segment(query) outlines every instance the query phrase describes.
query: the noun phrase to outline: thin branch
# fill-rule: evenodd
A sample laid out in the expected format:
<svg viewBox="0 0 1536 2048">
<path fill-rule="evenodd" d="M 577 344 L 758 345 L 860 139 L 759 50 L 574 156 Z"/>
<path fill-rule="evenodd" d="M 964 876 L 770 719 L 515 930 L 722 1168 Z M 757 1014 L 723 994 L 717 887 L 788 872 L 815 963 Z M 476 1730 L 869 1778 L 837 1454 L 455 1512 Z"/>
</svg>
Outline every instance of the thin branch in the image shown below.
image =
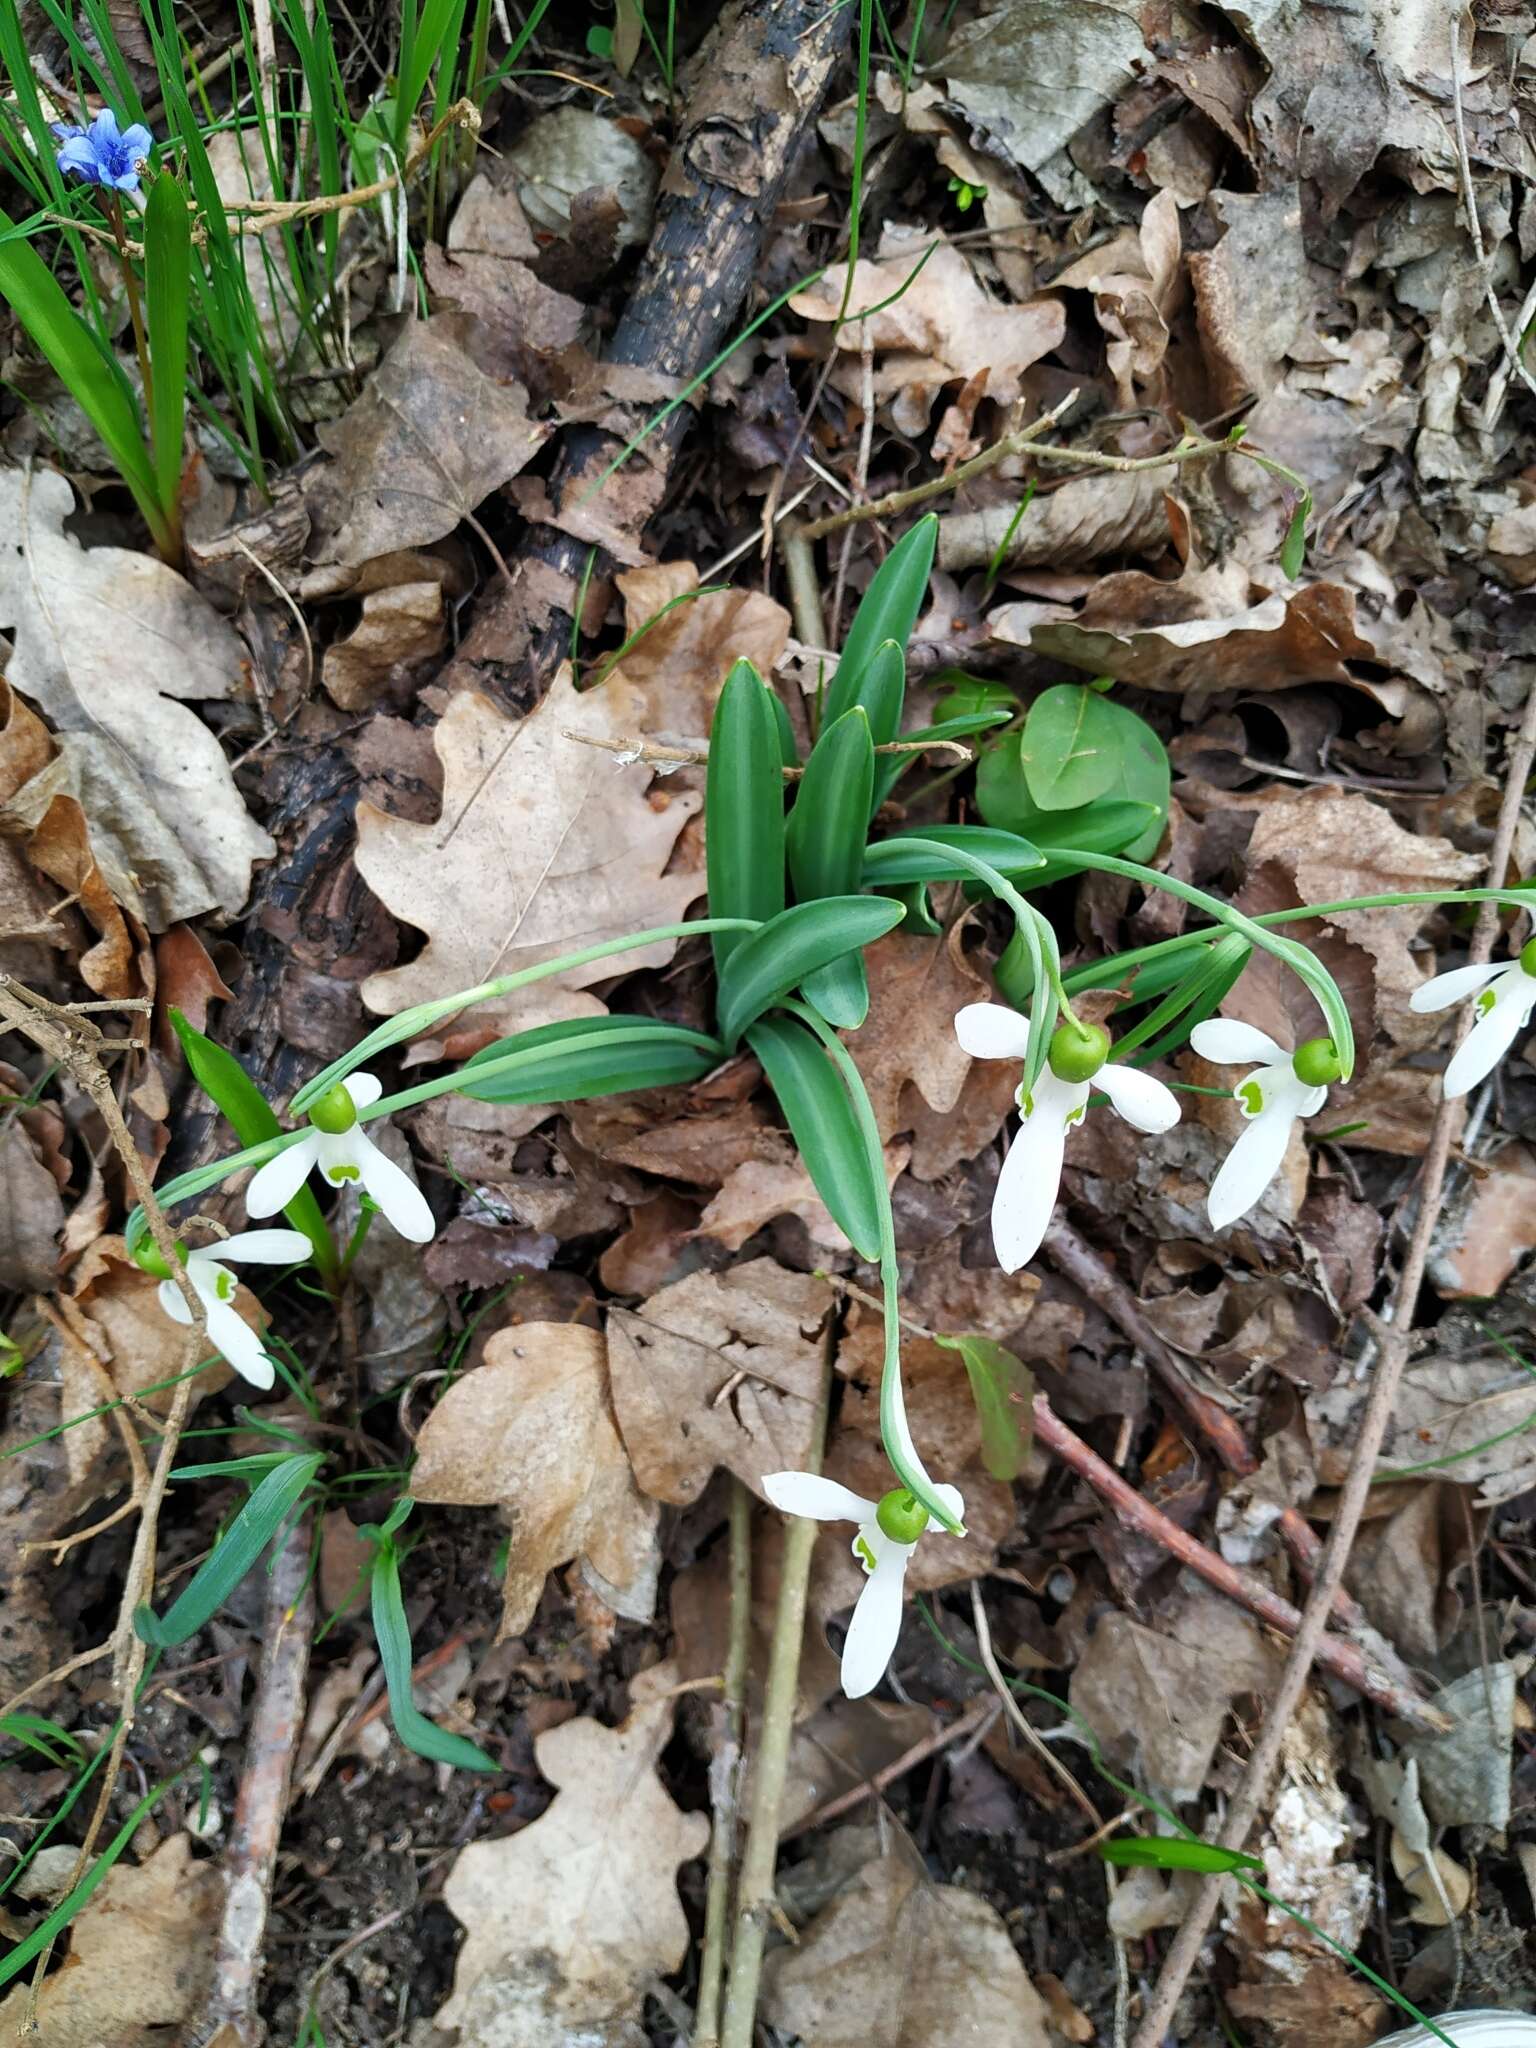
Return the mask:
<svg viewBox="0 0 1536 2048">
<path fill-rule="evenodd" d="M 1442 1098 L 1431 1129 L 1421 1181 L 1418 1215 L 1393 1298 L 1390 1327 L 1381 1348 L 1349 1470 L 1338 1501 L 1328 1543 L 1285 1668 L 1220 1838 L 1224 1847 L 1241 1850 L 1256 1819 L 1266 1810 L 1270 1784 L 1282 1753 L 1285 1734 L 1325 1637 L 1327 1619 L 1370 1495 L 1371 1480 L 1387 1430 L 1412 1339 L 1414 1317 L 1438 1217 L 1458 1107 Z M 1161 2048 L 1180 1997 L 1195 1965 L 1222 1892 L 1219 1878 L 1203 1882 L 1168 1952 L 1132 2048 Z M 1490 884 L 1500 886 L 1507 869 L 1525 789 L 1536 754 L 1536 692 L 1533 688 L 1507 767 L 1504 795 L 1489 861 Z M 1482 904 L 1469 948 L 1470 965 L 1488 961 L 1498 926 L 1498 906 Z M 1458 1041 L 1473 1021 L 1464 1013 Z"/>
<path fill-rule="evenodd" d="M 1081 1476 L 1127 1526 L 1152 1541 L 1277 1633 L 1296 1637 L 1303 1623 L 1303 1613 L 1271 1590 L 1261 1578 L 1231 1565 L 1143 1498 L 1104 1460 L 1057 1417 L 1042 1394 L 1033 1403 L 1036 1440 Z M 1320 1625 L 1315 1651 L 1318 1660 L 1331 1674 L 1387 1712 L 1424 1733 L 1445 1733 L 1451 1725 L 1449 1717 L 1416 1698 L 1408 1697 L 1380 1671 L 1372 1668 L 1356 1644 L 1324 1633 Z M 1322 1610 L 1324 1627 L 1331 1600 Z"/>
<path fill-rule="evenodd" d="M 729 1519 L 729 1617 L 718 1747 L 709 1767 L 712 1823 L 696 2013 L 691 2048 L 717 2048 L 725 1955 L 725 1942 L 738 1821 L 741 1772 L 744 1752 L 751 1610 L 751 1494 L 740 1479 L 732 1477 Z"/>
<path fill-rule="evenodd" d="M 1477 209 L 1464 118 L 1461 78 L 1460 21 L 1453 12 L 1451 24 L 1451 74 L 1454 126 L 1464 208 L 1487 303 L 1504 347 L 1506 365 L 1512 365 L 1530 391 L 1536 395 L 1536 383 L 1521 357 L 1518 340 L 1512 337 L 1496 294 Z"/>
<path fill-rule="evenodd" d="M 612 737 L 561 728 L 561 737 L 613 753 L 621 758 L 621 766 L 639 762 L 667 768 L 678 766 L 706 766 L 709 758 L 708 749 L 652 742 L 641 737 Z M 931 739 L 911 741 L 895 741 L 876 745 L 872 751 L 878 755 L 910 755 L 940 750 L 958 756 L 966 763 L 974 758 L 972 750 L 955 740 Z M 799 766 L 785 766 L 781 771 L 786 780 L 798 780 L 805 771 Z"/>
</svg>

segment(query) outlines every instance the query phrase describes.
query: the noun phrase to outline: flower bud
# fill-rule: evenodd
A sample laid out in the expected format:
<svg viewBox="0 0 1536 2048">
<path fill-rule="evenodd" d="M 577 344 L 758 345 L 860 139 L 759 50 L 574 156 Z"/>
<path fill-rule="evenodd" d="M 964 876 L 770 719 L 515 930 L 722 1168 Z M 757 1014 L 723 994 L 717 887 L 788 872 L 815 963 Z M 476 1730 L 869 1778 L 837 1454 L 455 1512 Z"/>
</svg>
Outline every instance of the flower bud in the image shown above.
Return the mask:
<svg viewBox="0 0 1536 2048">
<path fill-rule="evenodd" d="M 876 1519 L 881 1531 L 893 1541 L 905 1544 L 915 1543 L 927 1526 L 930 1518 L 927 1510 L 906 1488 L 898 1487 L 886 1493 L 877 1504 Z"/>
<path fill-rule="evenodd" d="M 1305 1042 L 1298 1048 L 1293 1057 L 1293 1070 L 1298 1080 L 1310 1087 L 1326 1086 L 1340 1079 L 1342 1072 L 1342 1064 L 1332 1037 L 1318 1037 Z"/>
<path fill-rule="evenodd" d="M 319 1131 L 328 1135 L 340 1135 L 352 1129 L 357 1121 L 356 1106 L 344 1084 L 338 1081 L 309 1110 L 310 1123 Z"/>
<path fill-rule="evenodd" d="M 1101 1025 L 1081 1025 L 1066 1021 L 1053 1033 L 1048 1050 L 1048 1066 L 1057 1078 L 1070 1083 L 1090 1081 L 1105 1064 L 1110 1050 L 1110 1036 Z"/>
</svg>

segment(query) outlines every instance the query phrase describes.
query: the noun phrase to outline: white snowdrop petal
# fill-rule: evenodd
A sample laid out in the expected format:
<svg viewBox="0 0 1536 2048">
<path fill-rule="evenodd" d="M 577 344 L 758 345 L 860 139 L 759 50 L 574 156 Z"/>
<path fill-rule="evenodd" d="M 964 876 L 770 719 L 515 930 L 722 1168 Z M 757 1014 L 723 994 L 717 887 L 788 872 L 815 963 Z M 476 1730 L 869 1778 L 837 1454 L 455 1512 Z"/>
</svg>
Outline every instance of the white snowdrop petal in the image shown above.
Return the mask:
<svg viewBox="0 0 1536 2048">
<path fill-rule="evenodd" d="M 1201 1057 L 1218 1064 L 1276 1063 L 1288 1058 L 1286 1051 L 1264 1032 L 1240 1020 L 1212 1017 L 1197 1024 L 1190 1033 L 1190 1044 Z"/>
<path fill-rule="evenodd" d="M 266 1162 L 257 1170 L 246 1191 L 245 1204 L 249 1215 L 259 1219 L 278 1213 L 290 1202 L 303 1184 L 319 1153 L 319 1132 L 313 1130 L 298 1142 Z"/>
<path fill-rule="evenodd" d="M 1453 1006 L 1476 995 L 1485 987 L 1508 971 L 1513 963 L 1498 962 L 1462 967 L 1437 974 L 1418 986 L 1409 997 L 1410 1008 L 1417 1013 L 1434 1013 Z"/>
<path fill-rule="evenodd" d="M 429 1204 L 410 1177 L 358 1128 L 346 1134 L 353 1147 L 353 1157 L 361 1175 L 363 1187 L 398 1233 L 412 1242 L 424 1244 L 431 1241 L 436 1232 L 436 1222 Z"/>
<path fill-rule="evenodd" d="M 874 1516 L 877 1505 L 842 1485 L 819 1475 L 796 1471 L 783 1471 L 764 1475 L 761 1486 L 771 1504 L 783 1512 L 818 1521 L 846 1521 L 860 1523 Z"/>
<path fill-rule="evenodd" d="M 376 1076 L 366 1071 L 359 1070 L 345 1077 L 342 1084 L 357 1110 L 369 1107 L 380 1099 L 383 1093 L 383 1084 Z"/>
<path fill-rule="evenodd" d="M 312 1250 L 310 1241 L 302 1232 L 286 1229 L 273 1229 L 236 1234 L 207 1249 L 221 1262 L 285 1265 L 309 1258 Z"/>
<path fill-rule="evenodd" d="M 1176 1096 L 1163 1083 L 1144 1071 L 1110 1062 L 1094 1077 L 1095 1083 L 1107 1096 L 1118 1114 L 1135 1128 L 1150 1134 L 1163 1133 L 1179 1122 L 1180 1107 Z"/>
<path fill-rule="evenodd" d="M 963 1007 L 954 1017 L 954 1028 L 961 1048 L 973 1057 L 1023 1060 L 1028 1050 L 1029 1029 L 1027 1019 L 1005 1006 L 987 1003 L 976 1003 Z"/>
<path fill-rule="evenodd" d="M 992 1204 L 991 1218 L 994 1249 L 1000 1266 L 1008 1274 L 1020 1270 L 1037 1253 L 1057 1201 L 1065 1149 L 1063 1117 L 1048 1104 L 1042 1105 L 1037 1093 L 1035 1114 L 1024 1120 L 1005 1157 Z"/>
<path fill-rule="evenodd" d="M 170 1319 L 183 1326 L 191 1325 L 192 1313 L 181 1292 L 173 1280 L 165 1279 L 160 1282 L 157 1292 L 157 1300 L 161 1309 Z"/>
<path fill-rule="evenodd" d="M 1528 1016 L 1528 1005 L 1522 993 L 1514 990 L 1507 995 L 1501 989 L 1500 998 L 1487 1014 L 1479 1018 L 1445 1069 L 1443 1088 L 1446 1099 L 1454 1099 L 1465 1094 L 1487 1077 L 1510 1050 Z"/>
<path fill-rule="evenodd" d="M 1294 1120 L 1288 1106 L 1281 1104 L 1269 1108 L 1246 1124 L 1223 1163 L 1208 1193 L 1208 1212 L 1213 1228 L 1221 1229 L 1241 1218 L 1256 1204 L 1277 1173 L 1284 1158 Z"/>
<path fill-rule="evenodd" d="M 237 1312 L 233 1305 L 214 1299 L 205 1300 L 209 1340 L 237 1373 L 259 1388 L 271 1388 L 275 1379 L 275 1367 L 263 1348 L 261 1339 Z"/>
<path fill-rule="evenodd" d="M 842 1656 L 841 1677 L 844 1694 L 851 1699 L 863 1697 L 878 1684 L 889 1664 L 900 1633 L 906 1565 L 912 1546 L 892 1544 L 880 1557 L 878 1565 L 866 1581 L 852 1617 Z"/>
</svg>

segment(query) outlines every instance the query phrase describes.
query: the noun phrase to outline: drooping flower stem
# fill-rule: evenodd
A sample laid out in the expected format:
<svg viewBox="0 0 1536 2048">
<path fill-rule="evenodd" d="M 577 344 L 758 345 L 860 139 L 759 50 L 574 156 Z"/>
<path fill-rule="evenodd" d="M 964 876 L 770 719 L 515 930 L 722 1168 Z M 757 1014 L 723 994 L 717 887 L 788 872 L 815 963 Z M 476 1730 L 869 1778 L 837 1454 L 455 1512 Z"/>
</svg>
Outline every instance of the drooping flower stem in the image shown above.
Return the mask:
<svg viewBox="0 0 1536 2048">
<path fill-rule="evenodd" d="M 138 282 L 133 266 L 119 197 L 114 193 L 102 200 L 114 236 L 141 376 L 146 420 L 154 419 L 153 375 Z"/>
<path fill-rule="evenodd" d="M 884 1450 L 897 1476 L 943 1528 L 961 1534 L 960 1527 L 926 1470 L 914 1442 L 906 1414 L 901 1373 L 899 1295 L 899 1267 L 893 1214 L 886 1180 L 884 1150 L 872 1108 L 859 1071 L 840 1039 L 812 1007 L 790 1000 L 782 1006 L 815 1033 L 838 1068 L 847 1090 L 868 1158 L 872 1185 L 877 1192 L 879 1227 L 879 1264 L 884 1320 L 884 1348 L 880 1389 L 880 1424 Z"/>
</svg>

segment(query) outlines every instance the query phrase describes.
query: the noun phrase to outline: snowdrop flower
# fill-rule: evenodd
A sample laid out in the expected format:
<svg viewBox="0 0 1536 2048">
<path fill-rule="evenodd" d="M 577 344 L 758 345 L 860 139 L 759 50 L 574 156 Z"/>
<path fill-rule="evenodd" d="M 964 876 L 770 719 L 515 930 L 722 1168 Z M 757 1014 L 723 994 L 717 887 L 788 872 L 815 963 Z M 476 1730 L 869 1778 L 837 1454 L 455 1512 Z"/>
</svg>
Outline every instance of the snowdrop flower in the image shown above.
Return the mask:
<svg viewBox="0 0 1536 2048">
<path fill-rule="evenodd" d="M 1256 1204 L 1282 1165 L 1294 1123 L 1319 1111 L 1327 1100 L 1328 1084 L 1339 1079 L 1343 1068 L 1332 1038 L 1322 1037 L 1307 1041 L 1291 1055 L 1260 1029 L 1237 1020 L 1213 1018 L 1194 1026 L 1189 1043 L 1203 1058 L 1219 1064 L 1257 1063 L 1257 1070 L 1235 1086 L 1233 1094 L 1248 1124 L 1226 1157 L 1208 1193 L 1208 1214 L 1217 1230 L 1241 1218 Z"/>
<path fill-rule="evenodd" d="M 257 1170 L 245 1194 L 249 1215 L 262 1218 L 275 1214 L 293 1200 L 313 1166 L 330 1188 L 358 1182 L 401 1236 L 417 1243 L 429 1243 L 435 1234 L 435 1221 L 428 1203 L 408 1175 L 378 1148 L 358 1123 L 357 1111 L 378 1101 L 383 1084 L 373 1075 L 358 1070 L 331 1088 L 308 1112 L 312 1129 L 300 1142 L 275 1155 Z"/>
<path fill-rule="evenodd" d="M 1468 998 L 1475 998 L 1476 1022 L 1445 1070 L 1442 1087 L 1447 1100 L 1462 1096 L 1489 1075 L 1530 1020 L 1536 1003 L 1536 940 L 1528 941 L 1515 959 L 1500 963 L 1467 966 L 1438 974 L 1417 988 L 1410 997 L 1410 1008 L 1419 1013 L 1437 1012 Z"/>
<path fill-rule="evenodd" d="M 56 156 L 61 170 L 76 173 L 84 182 L 127 193 L 137 193 L 154 142 L 149 129 L 137 123 L 120 132 L 115 112 L 105 107 L 93 120 L 88 129 L 65 123 L 52 123 L 53 132 L 62 144 Z"/>
<path fill-rule="evenodd" d="M 851 1548 L 867 1576 L 855 1609 L 842 1652 L 841 1683 L 849 1699 L 863 1697 L 879 1682 L 894 1651 L 900 1629 L 907 1565 L 930 1518 L 927 1511 L 904 1486 L 892 1489 L 876 1503 L 833 1481 L 805 1472 L 783 1471 L 765 1475 L 762 1484 L 768 1499 L 781 1511 L 813 1520 L 855 1522 L 858 1526 Z M 959 1523 L 963 1520 L 963 1500 L 958 1488 L 940 1484 L 935 1490 Z"/>
<path fill-rule="evenodd" d="M 1110 1036 L 1102 1027 L 1068 1023 L 1056 1029 L 1032 1095 L 1018 1090 L 1022 1119 L 999 1176 L 992 1209 L 993 1243 L 1000 1266 L 1010 1274 L 1025 1265 L 1038 1251 L 1058 1196 L 1067 1131 L 1083 1120 L 1092 1086 L 1100 1088 L 1123 1119 L 1145 1133 L 1162 1133 L 1179 1121 L 1177 1099 L 1164 1084 L 1138 1069 L 1109 1062 Z M 1030 1032 L 1026 1018 L 1003 1006 L 979 1002 L 960 1009 L 954 1027 L 962 1048 L 973 1057 L 1024 1060 Z"/>
<path fill-rule="evenodd" d="M 286 1228 L 239 1233 L 211 1246 L 188 1250 L 180 1248 L 188 1279 L 203 1306 L 210 1342 L 241 1376 L 262 1389 L 274 1384 L 275 1368 L 258 1335 L 233 1306 L 239 1283 L 229 1263 L 288 1265 L 310 1257 L 311 1242 L 303 1233 Z M 157 1247 L 146 1241 L 133 1255 L 144 1271 L 161 1276 L 158 1303 L 168 1317 L 186 1327 L 194 1317 Z"/>
</svg>

